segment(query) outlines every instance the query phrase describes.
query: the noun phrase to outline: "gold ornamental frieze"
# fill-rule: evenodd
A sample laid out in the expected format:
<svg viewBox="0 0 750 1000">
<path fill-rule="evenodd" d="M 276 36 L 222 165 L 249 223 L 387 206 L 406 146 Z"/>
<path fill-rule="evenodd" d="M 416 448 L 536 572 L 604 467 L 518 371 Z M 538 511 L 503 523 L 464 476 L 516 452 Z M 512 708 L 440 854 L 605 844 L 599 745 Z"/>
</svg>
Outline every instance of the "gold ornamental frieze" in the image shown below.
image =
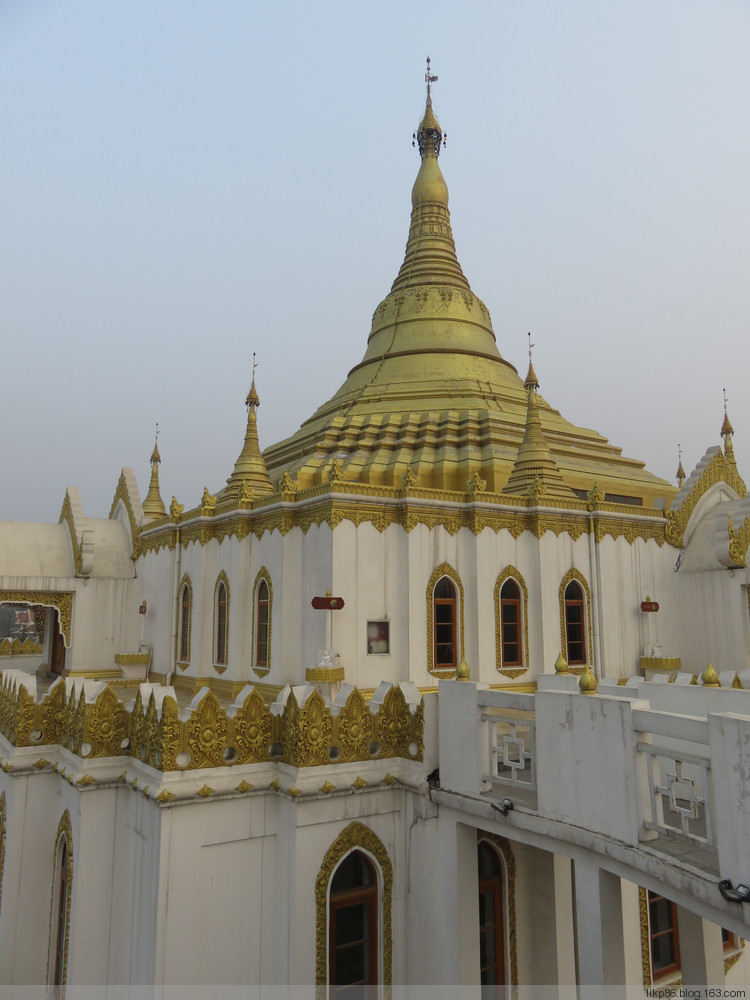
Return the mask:
<svg viewBox="0 0 750 1000">
<path fill-rule="evenodd" d="M 574 540 L 593 529 L 599 542 L 606 534 L 614 538 L 624 537 L 631 544 L 636 538 L 651 539 L 664 545 L 666 524 L 662 510 L 612 503 L 598 502 L 594 512 L 587 510 L 587 501 L 555 499 L 553 508 L 540 505 L 540 498 L 512 496 L 471 488 L 477 477 L 468 482 L 466 492 L 420 487 L 414 484 L 415 475 L 406 470 L 403 487 L 376 486 L 338 479 L 294 492 L 286 490 L 240 508 L 235 500 L 217 501 L 210 517 L 205 516 L 206 507 L 199 507 L 180 516 L 180 544 L 185 548 L 196 542 L 203 546 L 213 539 L 220 543 L 226 538 L 242 539 L 251 534 L 259 539 L 267 532 L 277 531 L 283 536 L 296 526 L 305 534 L 313 526 L 327 525 L 332 529 L 345 520 L 358 526 L 368 522 L 381 532 L 395 524 L 409 532 L 418 525 L 445 529 L 453 536 L 463 527 L 477 535 L 487 527 L 496 533 L 507 529 L 516 539 L 527 530 L 539 538 L 547 532 L 570 535 Z M 144 530 L 141 540 L 144 551 L 158 551 L 175 545 L 175 525 L 163 521 Z"/>
<path fill-rule="evenodd" d="M 131 711 L 127 709 L 110 686 L 102 685 L 95 698 L 87 699 L 83 684 L 71 685 L 69 695 L 63 682 L 58 682 L 38 701 L 13 670 L 0 674 L 0 733 L 16 747 L 60 745 L 84 759 L 130 756 L 162 772 L 279 761 L 298 767 L 399 757 L 420 762 L 423 758 L 424 722 L 422 702 L 413 712 L 399 686 L 390 688 L 374 714 L 362 693 L 354 688 L 337 716 L 316 690 L 300 708 L 292 691 L 281 714 L 275 716 L 256 688 L 245 688 L 232 705 L 226 708 L 209 688 L 187 718 L 181 717 L 175 699 L 167 694 L 158 706 L 153 691 L 145 705 L 139 688 Z"/>
<path fill-rule="evenodd" d="M 0 603 L 23 604 L 32 605 L 35 615 L 42 624 L 38 642 L 43 643 L 43 629 L 44 617 L 40 610 L 47 607 L 55 608 L 58 612 L 60 629 L 66 648 L 70 648 L 71 642 L 73 594 L 69 592 L 41 591 L 20 591 L 0 590 Z M 18 655 L 14 652 L 8 655 Z"/>
</svg>

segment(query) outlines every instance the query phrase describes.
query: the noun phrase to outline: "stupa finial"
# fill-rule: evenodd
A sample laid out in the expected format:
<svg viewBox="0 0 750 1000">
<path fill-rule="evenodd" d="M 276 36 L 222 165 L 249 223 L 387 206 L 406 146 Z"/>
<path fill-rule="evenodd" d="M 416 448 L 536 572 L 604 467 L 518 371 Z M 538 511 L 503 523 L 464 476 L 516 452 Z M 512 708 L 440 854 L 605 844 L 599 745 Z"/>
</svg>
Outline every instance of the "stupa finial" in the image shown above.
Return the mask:
<svg viewBox="0 0 750 1000">
<path fill-rule="evenodd" d="M 540 386 L 534 370 L 532 362 L 532 350 L 535 346 L 531 340 L 531 332 L 528 332 L 528 341 L 529 363 L 528 371 L 524 385 L 526 389 L 532 388 L 536 390 Z"/>
<path fill-rule="evenodd" d="M 157 421 L 155 432 L 155 445 L 150 460 L 152 470 L 148 493 L 143 503 L 144 516 L 149 519 L 155 519 L 166 515 L 166 509 L 160 494 L 158 467 L 161 461 L 158 449 L 158 442 L 159 426 Z"/>
<path fill-rule="evenodd" d="M 438 76 L 431 73 L 431 61 L 428 54 L 426 61 L 427 66 L 425 76 L 425 80 L 427 88 L 425 111 L 418 129 L 413 135 L 412 145 L 418 146 L 420 156 L 424 161 L 425 155 L 434 155 L 436 159 L 439 155 L 441 144 L 445 146 L 447 139 L 447 134 L 443 133 L 440 125 L 432 109 L 431 86 L 438 80 Z"/>
<path fill-rule="evenodd" d="M 682 451 L 680 444 L 678 442 L 678 466 L 676 474 L 675 473 L 678 483 L 678 485 L 681 489 L 684 484 L 686 476 L 682 463 L 681 459 Z"/>
<path fill-rule="evenodd" d="M 723 391 L 724 417 L 721 429 L 721 435 L 724 440 L 724 449 L 727 457 L 733 457 L 733 445 L 732 438 L 734 431 L 728 416 L 727 407 L 728 399 L 725 387 Z"/>
</svg>

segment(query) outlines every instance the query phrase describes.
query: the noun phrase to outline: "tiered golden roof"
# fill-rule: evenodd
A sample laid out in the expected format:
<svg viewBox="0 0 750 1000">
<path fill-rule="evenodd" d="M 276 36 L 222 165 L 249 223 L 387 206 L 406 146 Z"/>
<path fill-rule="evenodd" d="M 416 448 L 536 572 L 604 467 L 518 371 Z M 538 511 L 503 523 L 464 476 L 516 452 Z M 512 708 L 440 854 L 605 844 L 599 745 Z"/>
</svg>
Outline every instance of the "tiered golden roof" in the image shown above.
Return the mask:
<svg viewBox="0 0 750 1000">
<path fill-rule="evenodd" d="M 227 484 L 221 495 L 232 493 L 240 497 L 256 497 L 270 494 L 274 492 L 260 448 L 257 429 L 257 409 L 260 403 L 255 385 L 254 368 L 251 386 L 245 401 L 248 413 L 246 432 L 242 450 L 237 460 L 232 474 L 227 480 Z"/>
<path fill-rule="evenodd" d="M 461 491 L 477 472 L 491 491 L 501 492 L 508 482 L 527 427 L 527 393 L 515 367 L 501 356 L 487 307 L 472 291 L 456 255 L 448 206 L 448 190 L 438 162 L 443 136 L 428 93 L 426 111 L 415 136 L 422 161 L 412 192 L 412 215 L 404 260 L 390 292 L 375 310 L 365 355 L 333 397 L 321 406 L 294 435 L 267 449 L 264 454 L 270 478 L 277 483 L 286 471 L 302 489 L 328 481 L 334 460 L 346 479 L 372 485 L 399 486 L 408 469 L 424 487 Z M 538 418 L 551 455 L 566 486 L 585 494 L 596 481 L 608 495 L 640 498 L 649 507 L 657 497 L 672 497 L 675 488 L 645 471 L 643 463 L 625 458 L 598 433 L 572 425 L 535 393 Z M 571 354 L 571 384 L 575 383 L 575 357 Z"/>
</svg>

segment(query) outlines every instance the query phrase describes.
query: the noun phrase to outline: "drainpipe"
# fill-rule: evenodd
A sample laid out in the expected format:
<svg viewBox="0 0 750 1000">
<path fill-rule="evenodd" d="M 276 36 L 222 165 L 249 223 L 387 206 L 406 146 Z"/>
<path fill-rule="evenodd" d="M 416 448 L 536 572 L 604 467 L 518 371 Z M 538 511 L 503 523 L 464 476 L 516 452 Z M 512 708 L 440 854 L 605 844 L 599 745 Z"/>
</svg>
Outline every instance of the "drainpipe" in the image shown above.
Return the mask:
<svg viewBox="0 0 750 1000">
<path fill-rule="evenodd" d="M 176 533 L 175 549 L 173 555 L 172 609 L 171 620 L 171 661 L 170 668 L 165 679 L 165 685 L 170 686 L 177 668 L 179 608 L 179 590 L 181 563 L 181 530 L 177 526 Z"/>
</svg>

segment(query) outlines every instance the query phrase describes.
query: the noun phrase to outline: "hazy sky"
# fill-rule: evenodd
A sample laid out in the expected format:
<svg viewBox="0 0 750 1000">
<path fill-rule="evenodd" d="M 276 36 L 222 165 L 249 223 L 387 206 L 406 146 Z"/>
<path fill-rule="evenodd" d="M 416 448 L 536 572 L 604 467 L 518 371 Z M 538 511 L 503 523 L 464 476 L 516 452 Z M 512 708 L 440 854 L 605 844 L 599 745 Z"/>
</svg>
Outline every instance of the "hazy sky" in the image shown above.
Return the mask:
<svg viewBox="0 0 750 1000">
<path fill-rule="evenodd" d="M 424 57 L 432 55 L 435 110 L 450 139 L 440 161 L 449 187 L 457 253 L 473 289 L 488 305 L 502 355 L 524 371 L 528 329 L 536 342 L 534 363 L 545 399 L 576 424 L 593 427 L 656 474 L 673 480 L 679 440 L 688 472 L 719 438 L 725 385 L 740 470 L 750 482 L 749 338 L 750 190 L 750 5 L 744 0 L 572 0 L 565 2 L 252 3 L 248 0 L 33 0 L 0 0 L 0 233 L 0 311 L 5 444 L 0 482 L 0 519 L 57 520 L 67 484 L 79 486 L 86 515 L 107 516 L 122 465 L 134 467 L 144 497 L 156 420 L 160 425 L 162 494 L 191 506 L 223 485 L 243 444 L 252 352 L 258 351 L 259 427 L 263 447 L 289 435 L 333 392 L 364 353 L 372 312 L 386 294 L 402 260 L 418 157 L 410 142 L 424 105 Z"/>
</svg>

